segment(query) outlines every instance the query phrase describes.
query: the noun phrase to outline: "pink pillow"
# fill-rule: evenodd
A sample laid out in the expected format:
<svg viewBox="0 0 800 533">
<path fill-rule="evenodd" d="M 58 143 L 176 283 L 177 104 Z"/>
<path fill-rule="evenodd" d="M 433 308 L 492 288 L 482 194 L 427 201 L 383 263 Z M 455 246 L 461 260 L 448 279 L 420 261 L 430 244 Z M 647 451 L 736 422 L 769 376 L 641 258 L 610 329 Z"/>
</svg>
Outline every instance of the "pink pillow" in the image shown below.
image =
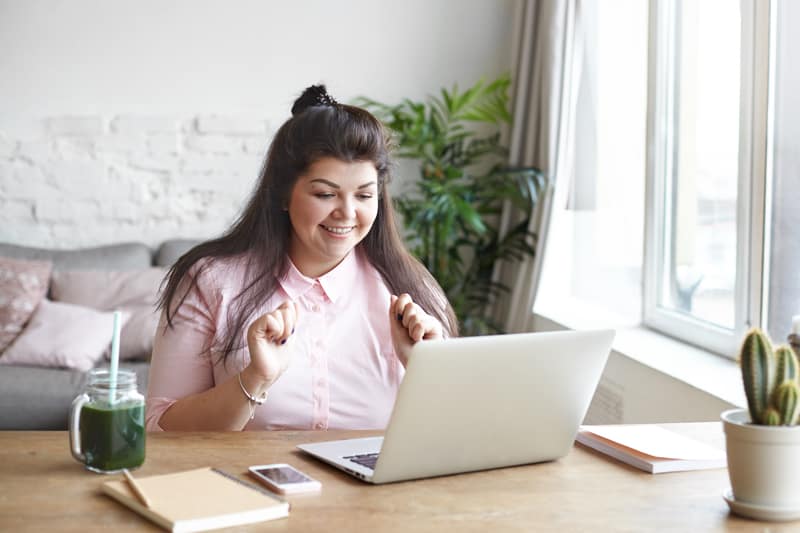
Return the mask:
<svg viewBox="0 0 800 533">
<path fill-rule="evenodd" d="M 69 303 L 106 311 L 117 310 L 127 311 L 132 316 L 121 332 L 120 345 L 120 359 L 147 359 L 152 351 L 153 338 L 159 321 L 160 314 L 155 308 L 159 287 L 167 271 L 163 268 L 150 268 L 145 270 L 131 271 L 74 271 L 54 272 L 51 282 L 51 295 L 54 301 Z"/>
<path fill-rule="evenodd" d="M 57 271 L 53 273 L 51 284 L 51 294 L 54 301 L 61 301 L 103 310 L 109 310 L 130 305 L 144 305 L 155 306 L 160 284 L 166 273 L 166 269 L 153 267 L 144 270 L 116 271 L 87 270 L 83 271 Z"/>
<path fill-rule="evenodd" d="M 23 260 L 0 257 L 0 354 L 4 351 L 21 332 L 23 328 L 47 292 L 50 273 L 52 269 L 52 263 L 48 261 L 37 261 Z"/>
<path fill-rule="evenodd" d="M 130 317 L 122 330 L 120 340 L 120 359 L 127 360 L 139 359 L 149 360 L 152 351 L 154 338 L 160 317 L 160 312 L 156 311 L 154 306 L 147 305 L 143 306 L 121 306 L 122 311 L 129 313 Z"/>
<path fill-rule="evenodd" d="M 93 368 L 109 348 L 113 334 L 113 312 L 101 312 L 76 305 L 54 302 L 44 299 L 40 303 L 27 326 L 17 338 L 0 357 L 0 364 L 15 364 L 76 369 L 85 371 Z M 130 316 L 123 311 L 121 319 L 123 325 Z"/>
</svg>

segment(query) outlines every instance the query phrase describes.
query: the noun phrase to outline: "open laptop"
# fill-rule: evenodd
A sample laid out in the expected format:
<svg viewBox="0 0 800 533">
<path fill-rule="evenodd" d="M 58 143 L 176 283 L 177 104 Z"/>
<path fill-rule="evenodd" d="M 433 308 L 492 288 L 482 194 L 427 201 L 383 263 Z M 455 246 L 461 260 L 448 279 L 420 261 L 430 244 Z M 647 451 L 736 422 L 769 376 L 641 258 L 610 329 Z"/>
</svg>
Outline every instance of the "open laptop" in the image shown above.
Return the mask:
<svg viewBox="0 0 800 533">
<path fill-rule="evenodd" d="M 606 363 L 614 334 L 613 330 L 571 331 L 469 337 L 420 342 L 413 348 L 384 437 L 375 437 L 302 444 L 298 448 L 362 480 L 377 484 L 554 460 L 568 453 L 587 410 Z"/>
</svg>

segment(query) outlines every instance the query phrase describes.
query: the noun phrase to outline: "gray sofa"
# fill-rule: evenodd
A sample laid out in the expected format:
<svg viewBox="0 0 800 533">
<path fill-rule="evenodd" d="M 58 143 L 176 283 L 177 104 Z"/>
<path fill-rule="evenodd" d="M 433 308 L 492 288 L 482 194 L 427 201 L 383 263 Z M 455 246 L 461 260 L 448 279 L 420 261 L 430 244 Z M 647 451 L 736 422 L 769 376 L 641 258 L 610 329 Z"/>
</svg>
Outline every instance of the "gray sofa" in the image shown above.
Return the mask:
<svg viewBox="0 0 800 533">
<path fill-rule="evenodd" d="M 0 367 L 0 430 L 63 430 L 67 428 L 69 407 L 72 401 L 85 387 L 86 373 L 78 370 L 10 365 Z M 166 241 L 155 250 L 141 243 L 124 243 L 92 248 L 68 250 L 51 250 L 0 243 L 0 256 L 32 260 L 50 260 L 53 264 L 53 271 L 86 270 L 136 270 L 156 266 L 168 267 L 198 241 L 178 239 Z M 121 366 L 135 370 L 138 376 L 138 388 L 143 394 L 146 390 L 149 366 L 149 361 L 124 361 Z M 98 366 L 107 365 L 106 361 L 101 361 Z"/>
</svg>

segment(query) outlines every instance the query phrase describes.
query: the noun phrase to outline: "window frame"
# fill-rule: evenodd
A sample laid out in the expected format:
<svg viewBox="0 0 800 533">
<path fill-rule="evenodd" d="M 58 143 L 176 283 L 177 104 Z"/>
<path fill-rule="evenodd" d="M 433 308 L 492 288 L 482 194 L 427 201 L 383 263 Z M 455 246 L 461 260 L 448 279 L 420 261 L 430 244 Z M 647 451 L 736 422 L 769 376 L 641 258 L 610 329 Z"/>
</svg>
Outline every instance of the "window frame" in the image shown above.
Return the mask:
<svg viewBox="0 0 800 533">
<path fill-rule="evenodd" d="M 765 204 L 770 156 L 768 146 L 771 119 L 770 76 L 774 59 L 770 17 L 775 15 L 775 7 L 770 0 L 741 0 L 741 47 L 740 118 L 737 202 L 736 277 L 734 293 L 735 315 L 733 329 L 724 328 L 659 305 L 659 291 L 670 258 L 665 246 L 667 228 L 673 228 L 672 211 L 674 140 L 673 126 L 676 113 L 674 98 L 678 79 L 675 75 L 675 35 L 677 0 L 651 0 L 649 14 L 648 86 L 644 265 L 643 272 L 643 322 L 646 326 L 689 343 L 729 357 L 735 357 L 741 338 L 749 327 L 762 325 L 767 305 L 765 255 L 767 209 Z"/>
</svg>

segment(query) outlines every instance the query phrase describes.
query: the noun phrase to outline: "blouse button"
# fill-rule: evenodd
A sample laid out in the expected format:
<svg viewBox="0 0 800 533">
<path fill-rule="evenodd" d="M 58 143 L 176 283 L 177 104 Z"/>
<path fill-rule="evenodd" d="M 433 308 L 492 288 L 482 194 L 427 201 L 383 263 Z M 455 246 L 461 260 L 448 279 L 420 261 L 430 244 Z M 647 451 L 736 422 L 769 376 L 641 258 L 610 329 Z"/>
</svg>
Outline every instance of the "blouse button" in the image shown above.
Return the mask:
<svg viewBox="0 0 800 533">
<path fill-rule="evenodd" d="M 324 426 L 325 425 L 321 422 L 317 422 L 315 425 L 315 428 L 318 429 L 322 429 Z"/>
<path fill-rule="evenodd" d="M 320 306 L 316 304 L 313 304 L 311 308 L 312 311 L 315 312 L 319 312 L 320 310 Z"/>
</svg>

